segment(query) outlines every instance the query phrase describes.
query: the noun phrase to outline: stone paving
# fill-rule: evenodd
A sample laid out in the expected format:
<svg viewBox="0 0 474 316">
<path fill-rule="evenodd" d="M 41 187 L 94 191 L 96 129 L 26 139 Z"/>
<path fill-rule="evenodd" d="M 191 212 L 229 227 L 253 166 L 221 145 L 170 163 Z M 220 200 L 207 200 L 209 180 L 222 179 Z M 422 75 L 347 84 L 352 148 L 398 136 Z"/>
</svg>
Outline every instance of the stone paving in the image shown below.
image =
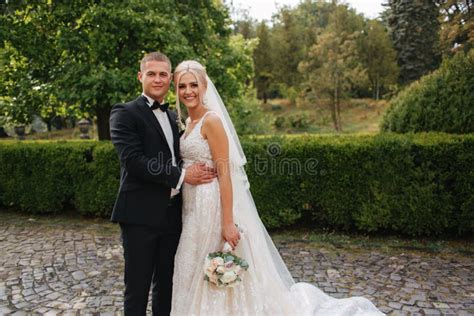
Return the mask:
<svg viewBox="0 0 474 316">
<path fill-rule="evenodd" d="M 64 221 L 30 219 L 24 216 L 5 216 L 0 213 L 0 315 L 120 315 L 123 303 L 122 254 L 117 227 L 105 221 L 76 219 Z M 361 245 L 338 249 L 329 244 L 277 238 L 277 245 L 292 274 L 297 281 L 311 282 L 334 297 L 363 296 L 372 300 L 381 310 L 390 315 L 474 315 L 474 263 L 472 253 L 437 253 L 365 247 Z"/>
</svg>

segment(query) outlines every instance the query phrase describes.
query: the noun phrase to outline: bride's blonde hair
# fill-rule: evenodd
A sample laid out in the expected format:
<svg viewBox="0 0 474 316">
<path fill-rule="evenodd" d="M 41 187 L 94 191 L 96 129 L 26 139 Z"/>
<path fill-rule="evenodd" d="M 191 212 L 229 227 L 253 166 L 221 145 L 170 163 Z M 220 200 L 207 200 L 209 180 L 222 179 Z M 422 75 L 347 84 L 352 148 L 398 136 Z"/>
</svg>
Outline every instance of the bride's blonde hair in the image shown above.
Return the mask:
<svg viewBox="0 0 474 316">
<path fill-rule="evenodd" d="M 179 82 L 181 78 L 184 74 L 189 73 L 193 74 L 196 79 L 198 83 L 199 98 L 202 105 L 206 107 L 206 101 L 204 98 L 207 88 L 207 75 L 205 67 L 198 62 L 193 60 L 187 60 L 180 63 L 176 68 L 174 74 L 174 82 L 176 91 L 176 109 L 178 114 L 178 118 L 182 125 L 181 114 L 179 96 L 178 89 L 179 91 Z"/>
</svg>

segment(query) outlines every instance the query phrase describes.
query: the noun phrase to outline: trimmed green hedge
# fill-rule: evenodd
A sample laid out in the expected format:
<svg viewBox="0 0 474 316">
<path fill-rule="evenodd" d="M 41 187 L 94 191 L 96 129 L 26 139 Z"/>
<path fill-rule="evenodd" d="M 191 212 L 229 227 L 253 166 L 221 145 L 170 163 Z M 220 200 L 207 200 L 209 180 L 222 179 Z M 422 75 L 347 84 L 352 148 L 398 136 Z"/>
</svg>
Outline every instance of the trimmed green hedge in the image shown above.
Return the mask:
<svg viewBox="0 0 474 316">
<path fill-rule="evenodd" d="M 242 143 L 248 159 L 247 170 L 253 195 L 261 216 L 267 227 L 272 228 L 283 227 L 302 222 L 309 227 L 325 227 L 347 230 L 355 229 L 366 232 L 385 231 L 413 235 L 466 234 L 474 232 L 474 135 L 422 134 L 380 134 L 375 136 L 363 135 L 320 136 L 310 135 L 272 137 L 244 137 Z M 119 165 L 113 146 L 107 142 L 0 142 L 0 204 L 33 213 L 58 212 L 63 209 L 73 207 L 83 214 L 109 216 L 118 189 L 119 177 Z"/>
<path fill-rule="evenodd" d="M 18 142 L 3 141 L 0 144 L 0 197 L 2 205 L 18 208 L 24 211 L 34 213 L 47 213 L 56 212 L 73 204 L 76 189 L 77 177 L 86 173 L 87 161 L 87 156 L 91 156 L 91 152 L 95 145 L 94 142 Z"/>
</svg>

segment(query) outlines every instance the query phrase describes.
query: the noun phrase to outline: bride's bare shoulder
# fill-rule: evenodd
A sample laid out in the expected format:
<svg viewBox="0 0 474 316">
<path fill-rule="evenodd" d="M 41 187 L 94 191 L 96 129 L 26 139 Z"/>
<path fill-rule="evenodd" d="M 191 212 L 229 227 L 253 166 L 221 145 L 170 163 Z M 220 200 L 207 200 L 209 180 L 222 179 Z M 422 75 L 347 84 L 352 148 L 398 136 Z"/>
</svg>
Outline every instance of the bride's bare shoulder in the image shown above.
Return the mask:
<svg viewBox="0 0 474 316">
<path fill-rule="evenodd" d="M 204 118 L 202 128 L 202 133 L 205 138 L 208 138 L 208 135 L 213 135 L 220 134 L 225 135 L 225 132 L 224 127 L 220 118 L 216 112 L 210 111 L 209 111 Z"/>
</svg>

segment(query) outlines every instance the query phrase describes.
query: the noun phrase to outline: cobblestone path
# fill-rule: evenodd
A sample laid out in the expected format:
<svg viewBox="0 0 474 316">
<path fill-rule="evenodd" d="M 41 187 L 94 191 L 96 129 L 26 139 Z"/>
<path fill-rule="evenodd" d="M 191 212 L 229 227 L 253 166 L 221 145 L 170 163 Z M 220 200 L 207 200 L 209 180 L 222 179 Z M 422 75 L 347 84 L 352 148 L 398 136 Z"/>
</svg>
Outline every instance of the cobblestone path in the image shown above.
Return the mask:
<svg viewBox="0 0 474 316">
<path fill-rule="evenodd" d="M 24 216 L 0 215 L 0 315 L 120 315 L 123 302 L 122 294 L 123 288 L 123 261 L 117 226 L 104 221 L 70 220 L 61 222 L 29 219 Z M 276 243 L 295 280 L 313 283 L 334 297 L 363 296 L 369 298 L 382 310 L 390 315 L 474 315 L 474 263 L 472 253 L 434 253 L 397 249 L 371 248 L 357 245 L 338 249 L 322 242 L 305 242 L 291 239 L 277 238 Z"/>
</svg>

